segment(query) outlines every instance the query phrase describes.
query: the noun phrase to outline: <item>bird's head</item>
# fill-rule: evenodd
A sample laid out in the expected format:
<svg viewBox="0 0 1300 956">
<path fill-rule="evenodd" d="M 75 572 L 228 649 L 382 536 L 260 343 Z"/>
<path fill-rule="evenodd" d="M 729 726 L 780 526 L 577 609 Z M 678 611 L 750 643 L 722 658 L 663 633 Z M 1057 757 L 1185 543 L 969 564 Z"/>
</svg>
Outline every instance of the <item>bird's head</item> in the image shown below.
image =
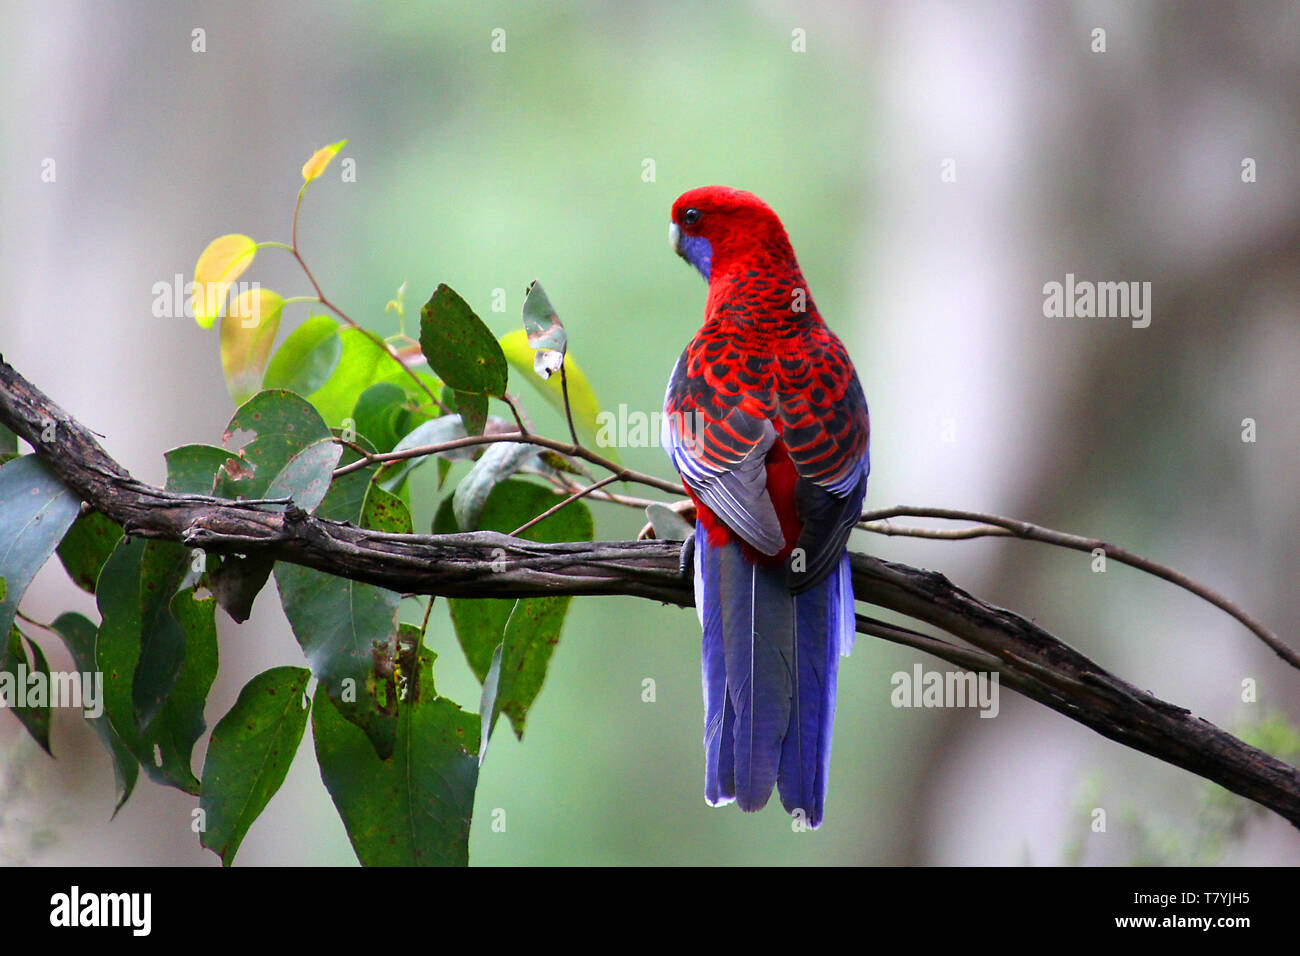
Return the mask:
<svg viewBox="0 0 1300 956">
<path fill-rule="evenodd" d="M 768 205 L 752 193 L 723 186 L 705 186 L 685 192 L 672 205 L 670 240 L 675 251 L 707 279 L 722 272 L 738 257 L 764 251 L 781 256 L 793 256 L 784 227 Z"/>
</svg>

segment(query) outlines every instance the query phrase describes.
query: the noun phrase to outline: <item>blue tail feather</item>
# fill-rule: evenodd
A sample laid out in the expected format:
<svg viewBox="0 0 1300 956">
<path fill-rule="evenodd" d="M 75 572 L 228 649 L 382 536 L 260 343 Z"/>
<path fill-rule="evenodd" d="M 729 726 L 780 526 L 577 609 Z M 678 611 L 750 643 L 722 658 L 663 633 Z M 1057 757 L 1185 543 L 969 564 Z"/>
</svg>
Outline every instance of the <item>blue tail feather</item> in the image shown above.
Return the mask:
<svg viewBox="0 0 1300 956">
<path fill-rule="evenodd" d="M 705 707 L 706 800 L 714 806 L 734 800 L 745 810 L 762 809 L 776 786 L 788 812 L 802 811 L 811 827 L 821 823 L 825 799 L 839 655 L 849 649 L 854 625 L 847 555 L 821 583 L 796 595 L 789 590 L 783 570 L 752 565 L 734 542 L 718 548 L 708 543 L 708 534 L 699 528 L 696 539 L 696 597 L 704 635 L 702 663 Z"/>
</svg>

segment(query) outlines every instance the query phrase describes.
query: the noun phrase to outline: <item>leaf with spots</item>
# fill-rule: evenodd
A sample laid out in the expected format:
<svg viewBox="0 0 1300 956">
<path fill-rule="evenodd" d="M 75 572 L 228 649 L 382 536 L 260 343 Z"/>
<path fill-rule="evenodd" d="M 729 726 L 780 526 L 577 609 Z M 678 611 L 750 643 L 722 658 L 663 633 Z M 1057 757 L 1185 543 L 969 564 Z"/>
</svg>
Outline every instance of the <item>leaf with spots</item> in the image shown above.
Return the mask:
<svg viewBox="0 0 1300 956">
<path fill-rule="evenodd" d="M 459 295 L 444 284 L 440 284 L 421 311 L 420 340 L 421 348 L 431 367 L 444 382 L 457 390 L 498 397 L 503 396 L 507 386 L 508 368 L 501 347 L 488 328 Z"/>
<path fill-rule="evenodd" d="M 329 438 L 313 443 L 295 454 L 275 477 L 266 491 L 266 498 L 290 498 L 295 506 L 307 512 L 313 512 L 324 498 L 331 484 L 333 471 L 339 461 L 343 446 Z"/>
<path fill-rule="evenodd" d="M 311 673 L 305 668 L 280 666 L 257 675 L 246 684 L 233 707 L 216 725 L 211 735 L 203 769 L 200 806 L 205 815 L 205 826 L 200 839 L 201 845 L 216 852 L 225 866 L 230 866 L 247 831 L 282 785 L 305 729 L 309 710 L 305 692 Z"/>
<path fill-rule="evenodd" d="M 365 866 L 467 866 L 469 835 L 478 776 L 479 718 L 459 708 L 453 701 L 437 696 L 432 677 L 432 653 L 420 654 L 419 694 L 400 702 L 394 749 L 390 759 L 379 758 L 362 733 L 342 717 L 322 687 L 316 693 L 311 717 L 316 752 L 323 780 L 342 819 L 358 859 Z"/>
<path fill-rule="evenodd" d="M 223 446 L 234 452 L 232 445 L 243 435 L 252 436 L 239 450 L 236 460 L 227 459 L 218 476 L 215 493 L 225 498 L 264 498 L 273 481 L 297 454 L 313 444 L 331 438 L 331 432 L 317 411 L 304 398 L 284 390 L 268 390 L 259 393 L 242 405 L 231 419 L 223 436 Z"/>
</svg>

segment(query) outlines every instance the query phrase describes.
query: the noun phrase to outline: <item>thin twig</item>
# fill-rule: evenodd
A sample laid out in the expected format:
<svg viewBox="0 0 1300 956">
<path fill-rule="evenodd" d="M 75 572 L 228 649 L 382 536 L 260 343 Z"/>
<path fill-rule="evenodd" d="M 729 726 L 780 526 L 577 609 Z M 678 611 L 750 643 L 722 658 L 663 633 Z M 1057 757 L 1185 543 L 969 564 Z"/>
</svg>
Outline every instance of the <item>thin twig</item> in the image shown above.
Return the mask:
<svg viewBox="0 0 1300 956">
<path fill-rule="evenodd" d="M 1042 542 L 1089 553 L 1101 550 L 1107 557 L 1173 583 L 1219 608 L 1240 622 L 1284 660 L 1294 667 L 1300 668 L 1300 655 L 1259 620 L 1219 593 L 1175 570 L 1111 543 L 1055 530 L 1016 519 L 994 514 L 953 509 L 901 505 L 864 513 L 861 517 L 859 527 L 885 534 L 901 532 L 882 531 L 868 524 L 895 517 L 916 517 L 979 522 L 999 530 L 976 528 L 963 530 L 967 533 L 950 537 L 972 538 L 996 534 L 1007 534 L 1024 539 Z M 913 534 L 918 537 L 929 537 L 933 535 Z"/>
<path fill-rule="evenodd" d="M 501 399 L 510 409 L 514 417 L 520 433 L 526 436 L 531 434 L 531 429 L 524 413 L 518 402 L 517 398 L 507 391 L 503 393 Z"/>
<path fill-rule="evenodd" d="M 581 444 L 577 435 L 573 419 L 567 383 L 567 372 L 563 356 L 560 365 L 560 369 L 563 403 L 566 417 L 571 437 L 574 445 L 577 446 Z"/>
<path fill-rule="evenodd" d="M 422 446 L 385 453 L 371 453 L 355 462 L 336 468 L 332 476 L 337 478 L 376 463 L 383 463 L 427 456 L 466 447 L 503 442 L 526 443 L 556 451 L 567 456 L 581 458 L 614 474 L 618 479 L 646 485 L 679 496 L 685 495 L 684 488 L 680 485 L 626 468 L 579 445 L 573 445 L 533 434 L 510 432 L 500 434 L 472 436 L 432 445 Z"/>
<path fill-rule="evenodd" d="M 619 480 L 617 475 L 611 475 L 593 485 L 584 488 L 576 492 L 532 519 L 510 533 L 510 537 L 517 537 L 523 532 L 559 511 L 573 502 L 610 483 Z"/>
</svg>

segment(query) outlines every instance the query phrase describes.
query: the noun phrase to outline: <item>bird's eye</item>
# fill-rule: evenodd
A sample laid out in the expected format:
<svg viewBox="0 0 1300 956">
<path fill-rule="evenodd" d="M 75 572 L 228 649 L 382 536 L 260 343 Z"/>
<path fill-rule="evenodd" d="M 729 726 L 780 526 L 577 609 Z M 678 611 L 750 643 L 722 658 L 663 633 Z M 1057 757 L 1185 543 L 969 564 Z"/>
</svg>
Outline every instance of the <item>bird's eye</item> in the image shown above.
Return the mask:
<svg viewBox="0 0 1300 956">
<path fill-rule="evenodd" d="M 695 225 L 702 217 L 702 213 L 699 209 L 693 208 L 689 208 L 682 214 L 682 221 L 684 225 L 691 226 Z"/>
</svg>

